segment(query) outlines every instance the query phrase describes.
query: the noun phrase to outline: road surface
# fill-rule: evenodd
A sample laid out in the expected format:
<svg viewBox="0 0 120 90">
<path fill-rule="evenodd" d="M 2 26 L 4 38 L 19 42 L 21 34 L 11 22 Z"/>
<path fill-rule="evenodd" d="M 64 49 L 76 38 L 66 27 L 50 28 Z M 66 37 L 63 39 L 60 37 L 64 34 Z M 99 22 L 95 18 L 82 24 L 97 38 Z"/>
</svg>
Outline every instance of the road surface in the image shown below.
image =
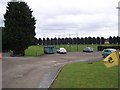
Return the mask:
<svg viewBox="0 0 120 90">
<path fill-rule="evenodd" d="M 2 87 L 5 88 L 38 88 L 40 83 L 41 81 L 42 83 L 43 78 L 45 75 L 45 74 L 59 66 L 64 65 L 62 64 L 71 62 L 80 61 L 86 61 L 84 60 L 91 61 L 102 60 L 101 56 L 101 52 L 86 53 L 82 52 L 69 52 L 71 53 L 63 54 L 55 54 L 45 55 L 38 57 L 3 57 L 2 64 L 2 80 L 3 78 Z"/>
</svg>

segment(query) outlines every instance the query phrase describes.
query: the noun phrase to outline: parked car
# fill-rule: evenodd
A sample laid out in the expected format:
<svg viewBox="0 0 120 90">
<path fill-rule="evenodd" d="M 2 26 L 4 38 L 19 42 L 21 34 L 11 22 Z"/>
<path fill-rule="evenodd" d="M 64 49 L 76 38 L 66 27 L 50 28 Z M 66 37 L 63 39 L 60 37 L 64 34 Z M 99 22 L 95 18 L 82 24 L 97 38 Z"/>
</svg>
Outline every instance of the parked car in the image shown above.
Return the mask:
<svg viewBox="0 0 120 90">
<path fill-rule="evenodd" d="M 102 52 L 102 54 L 103 58 L 107 57 L 109 55 L 113 52 L 117 50 L 116 49 L 110 48 L 106 49 L 105 48 Z"/>
<path fill-rule="evenodd" d="M 91 47 L 87 47 L 83 49 L 83 52 L 93 52 L 93 48 Z"/>
<path fill-rule="evenodd" d="M 59 48 L 57 51 L 57 53 L 64 54 L 68 53 L 66 52 L 68 51 L 64 48 Z"/>
</svg>

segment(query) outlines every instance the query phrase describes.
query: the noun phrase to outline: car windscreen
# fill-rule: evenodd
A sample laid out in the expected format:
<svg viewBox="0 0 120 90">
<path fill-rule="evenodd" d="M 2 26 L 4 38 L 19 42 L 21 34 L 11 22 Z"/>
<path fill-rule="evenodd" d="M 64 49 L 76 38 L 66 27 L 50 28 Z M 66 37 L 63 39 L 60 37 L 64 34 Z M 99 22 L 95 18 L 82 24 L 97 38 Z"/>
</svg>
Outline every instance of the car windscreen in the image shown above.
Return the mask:
<svg viewBox="0 0 120 90">
<path fill-rule="evenodd" d="M 112 52 L 109 50 L 104 50 L 104 52 Z"/>
</svg>

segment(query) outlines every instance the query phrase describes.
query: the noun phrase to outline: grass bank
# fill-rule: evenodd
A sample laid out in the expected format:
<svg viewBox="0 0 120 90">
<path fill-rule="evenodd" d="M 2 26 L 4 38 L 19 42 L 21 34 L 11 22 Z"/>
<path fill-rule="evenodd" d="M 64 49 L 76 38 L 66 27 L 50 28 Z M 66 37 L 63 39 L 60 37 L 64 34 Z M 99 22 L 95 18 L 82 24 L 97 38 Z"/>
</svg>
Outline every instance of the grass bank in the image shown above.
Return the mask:
<svg viewBox="0 0 120 90">
<path fill-rule="evenodd" d="M 117 88 L 118 86 L 118 67 L 108 68 L 105 67 L 103 63 L 104 62 L 94 62 L 93 64 L 89 64 L 86 62 L 78 62 L 80 63 L 69 64 L 64 66 L 64 67 L 52 85 L 51 88 Z"/>
</svg>

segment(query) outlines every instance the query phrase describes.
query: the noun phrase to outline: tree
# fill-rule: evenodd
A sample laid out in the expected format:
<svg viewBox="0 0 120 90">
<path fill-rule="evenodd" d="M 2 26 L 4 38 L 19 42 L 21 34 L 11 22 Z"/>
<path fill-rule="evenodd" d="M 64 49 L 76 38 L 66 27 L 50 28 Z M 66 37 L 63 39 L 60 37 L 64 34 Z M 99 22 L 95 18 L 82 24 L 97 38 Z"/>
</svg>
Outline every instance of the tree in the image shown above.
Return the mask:
<svg viewBox="0 0 120 90">
<path fill-rule="evenodd" d="M 77 40 L 75 36 L 72 40 L 73 44 L 77 44 L 76 43 Z"/>
<path fill-rule="evenodd" d="M 90 37 L 88 37 L 88 44 L 92 44 L 92 38 Z"/>
<path fill-rule="evenodd" d="M 51 40 L 51 45 L 55 44 L 54 43 L 54 41 L 52 37 L 51 39 L 50 42 Z"/>
<path fill-rule="evenodd" d="M 57 38 L 55 36 L 54 40 L 56 46 L 57 44 Z"/>
<path fill-rule="evenodd" d="M 8 2 L 7 7 L 6 12 L 4 16 L 5 21 L 4 19 L 5 26 L 4 35 L 3 37 L 5 37 L 5 42 L 9 45 L 9 49 L 12 50 L 15 55 L 24 55 L 24 50 L 31 44 L 31 40 L 34 38 L 35 34 L 35 27 L 36 21 L 34 17 L 32 16 L 32 12 L 33 12 L 25 2 L 18 1 L 16 2 Z"/>
<path fill-rule="evenodd" d="M 111 35 L 109 38 L 109 44 L 112 44 L 113 42 Z"/>
<path fill-rule="evenodd" d="M 101 44 L 105 44 L 105 40 L 104 37 L 101 37 Z"/>
<path fill-rule="evenodd" d="M 77 44 L 80 44 L 80 39 L 81 38 L 77 37 Z"/>
<path fill-rule="evenodd" d="M 61 44 L 65 45 L 63 44 L 65 44 L 65 39 L 63 37 L 61 40 Z"/>
<path fill-rule="evenodd" d="M 81 44 L 85 44 L 85 40 L 82 36 L 81 39 Z"/>
<path fill-rule="evenodd" d="M 118 35 L 117 38 L 117 43 L 120 44 L 120 37 Z"/>
<path fill-rule="evenodd" d="M 2 52 L 2 44 L 1 46 L 2 42 L 2 28 L 4 27 L 0 27 L 0 52 Z"/>
<path fill-rule="evenodd" d="M 72 44 L 72 38 L 70 36 L 68 40 L 70 42 L 67 44 Z"/>
<path fill-rule="evenodd" d="M 89 38 L 85 37 L 85 44 L 88 44 L 88 39 Z"/>
<path fill-rule="evenodd" d="M 55 39 L 54 37 L 53 39 L 53 45 L 55 45 L 56 44 Z"/>
<path fill-rule="evenodd" d="M 96 39 L 97 38 L 93 37 L 93 44 L 96 44 Z"/>
<path fill-rule="evenodd" d="M 48 37 L 47 36 L 46 43 L 48 45 L 50 45 L 50 41 Z"/>
<path fill-rule="evenodd" d="M 66 37 L 64 41 L 65 41 L 65 44 L 69 44 L 69 38 Z"/>
<path fill-rule="evenodd" d="M 100 42 L 100 37 L 97 37 L 96 42 L 98 44 L 100 44 L 101 40 Z"/>
<path fill-rule="evenodd" d="M 7 44 L 6 40 L 7 38 L 5 36 L 5 28 L 2 28 L 1 32 L 2 30 L 1 34 L 2 32 L 2 42 L 1 40 L 2 44 L 2 51 L 6 51 L 7 50 L 8 52 L 10 45 Z"/>
<path fill-rule="evenodd" d="M 42 45 L 42 41 L 40 37 L 38 43 L 39 41 L 39 45 Z"/>
<path fill-rule="evenodd" d="M 62 38 L 60 38 L 60 46 L 62 43 Z"/>
<path fill-rule="evenodd" d="M 113 44 L 117 44 L 117 39 L 114 35 L 112 42 L 113 40 Z"/>
<path fill-rule="evenodd" d="M 35 45 L 39 44 L 39 40 L 35 37 L 31 40 L 31 45 Z"/>
<path fill-rule="evenodd" d="M 44 37 L 43 40 L 43 45 L 46 45 L 46 41 Z"/>
</svg>

